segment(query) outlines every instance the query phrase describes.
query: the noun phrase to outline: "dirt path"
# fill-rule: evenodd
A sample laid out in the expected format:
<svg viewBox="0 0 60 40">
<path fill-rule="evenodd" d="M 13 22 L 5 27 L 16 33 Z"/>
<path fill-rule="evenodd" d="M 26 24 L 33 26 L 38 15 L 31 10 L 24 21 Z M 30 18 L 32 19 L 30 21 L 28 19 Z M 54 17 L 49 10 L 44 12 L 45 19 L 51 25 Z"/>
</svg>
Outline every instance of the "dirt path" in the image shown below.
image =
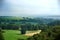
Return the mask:
<svg viewBox="0 0 60 40">
<path fill-rule="evenodd" d="M 24 35 L 29 36 L 33 36 L 34 34 L 38 34 L 42 31 L 40 30 L 30 33 L 27 33 Z"/>
</svg>

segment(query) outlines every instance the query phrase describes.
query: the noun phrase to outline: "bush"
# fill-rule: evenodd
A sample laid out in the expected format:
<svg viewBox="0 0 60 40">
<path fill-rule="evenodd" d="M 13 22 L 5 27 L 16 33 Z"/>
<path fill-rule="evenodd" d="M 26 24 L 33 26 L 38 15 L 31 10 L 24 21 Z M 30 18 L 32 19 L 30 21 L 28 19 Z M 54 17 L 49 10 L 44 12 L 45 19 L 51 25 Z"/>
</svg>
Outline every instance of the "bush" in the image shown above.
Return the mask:
<svg viewBox="0 0 60 40">
<path fill-rule="evenodd" d="M 34 40 L 32 39 L 37 40 L 60 40 L 60 26 L 57 26 L 53 28 L 48 30 L 48 31 L 43 32 L 45 31 L 43 31 L 39 34 L 36 34 L 26 40 Z"/>
<path fill-rule="evenodd" d="M 0 40 L 4 40 L 1 28 L 0 31 Z"/>
</svg>

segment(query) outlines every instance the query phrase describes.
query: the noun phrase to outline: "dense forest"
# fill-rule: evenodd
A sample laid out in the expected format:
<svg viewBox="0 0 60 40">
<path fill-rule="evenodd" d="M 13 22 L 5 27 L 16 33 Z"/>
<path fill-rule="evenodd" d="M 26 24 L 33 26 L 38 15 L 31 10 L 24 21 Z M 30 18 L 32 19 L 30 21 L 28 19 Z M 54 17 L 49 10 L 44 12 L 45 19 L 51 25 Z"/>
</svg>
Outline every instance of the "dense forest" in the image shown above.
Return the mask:
<svg viewBox="0 0 60 40">
<path fill-rule="evenodd" d="M 53 19 L 41 18 L 35 18 L 23 17 L 17 17 L 5 16 L 0 16 L 0 27 L 3 29 L 19 29 L 17 28 L 21 27 L 22 24 L 26 25 L 26 28 L 28 26 L 29 27 L 30 26 L 29 30 L 31 27 L 39 26 L 37 27 L 41 26 L 42 28 L 43 24 L 45 26 L 51 22 L 56 21 Z M 39 27 L 39 29 L 40 29 L 40 28 Z"/>
</svg>

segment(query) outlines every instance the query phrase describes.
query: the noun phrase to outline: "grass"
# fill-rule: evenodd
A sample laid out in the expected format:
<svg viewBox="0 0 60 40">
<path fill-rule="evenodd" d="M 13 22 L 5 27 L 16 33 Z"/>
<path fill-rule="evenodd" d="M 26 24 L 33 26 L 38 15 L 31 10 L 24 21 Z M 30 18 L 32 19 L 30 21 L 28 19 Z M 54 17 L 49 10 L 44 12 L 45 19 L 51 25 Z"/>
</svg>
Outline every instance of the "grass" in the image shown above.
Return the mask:
<svg viewBox="0 0 60 40">
<path fill-rule="evenodd" d="M 26 40 L 28 37 L 24 35 L 22 35 L 20 31 L 16 30 L 5 30 L 4 29 L 5 33 L 3 33 L 5 40 L 13 40 L 24 39 Z"/>
<path fill-rule="evenodd" d="M 4 38 L 6 40 L 15 40 L 22 39 L 26 40 L 29 36 L 24 35 L 23 36 L 19 30 L 4 30 L 4 34 L 3 32 Z M 39 32 L 41 30 L 35 31 L 37 30 L 33 31 L 27 31 L 26 35 L 27 34 L 34 33 L 36 32 Z"/>
</svg>

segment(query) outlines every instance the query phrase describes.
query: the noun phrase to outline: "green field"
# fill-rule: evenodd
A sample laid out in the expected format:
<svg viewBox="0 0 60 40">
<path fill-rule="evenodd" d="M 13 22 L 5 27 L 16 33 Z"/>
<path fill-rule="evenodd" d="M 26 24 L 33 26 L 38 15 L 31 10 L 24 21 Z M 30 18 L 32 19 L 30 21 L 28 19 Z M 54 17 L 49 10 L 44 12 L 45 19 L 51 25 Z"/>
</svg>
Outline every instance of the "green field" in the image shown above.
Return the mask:
<svg viewBox="0 0 60 40">
<path fill-rule="evenodd" d="M 13 40 L 24 39 L 26 40 L 28 37 L 24 35 L 22 35 L 20 31 L 16 30 L 3 30 L 6 32 L 3 33 L 5 40 Z"/>
</svg>

